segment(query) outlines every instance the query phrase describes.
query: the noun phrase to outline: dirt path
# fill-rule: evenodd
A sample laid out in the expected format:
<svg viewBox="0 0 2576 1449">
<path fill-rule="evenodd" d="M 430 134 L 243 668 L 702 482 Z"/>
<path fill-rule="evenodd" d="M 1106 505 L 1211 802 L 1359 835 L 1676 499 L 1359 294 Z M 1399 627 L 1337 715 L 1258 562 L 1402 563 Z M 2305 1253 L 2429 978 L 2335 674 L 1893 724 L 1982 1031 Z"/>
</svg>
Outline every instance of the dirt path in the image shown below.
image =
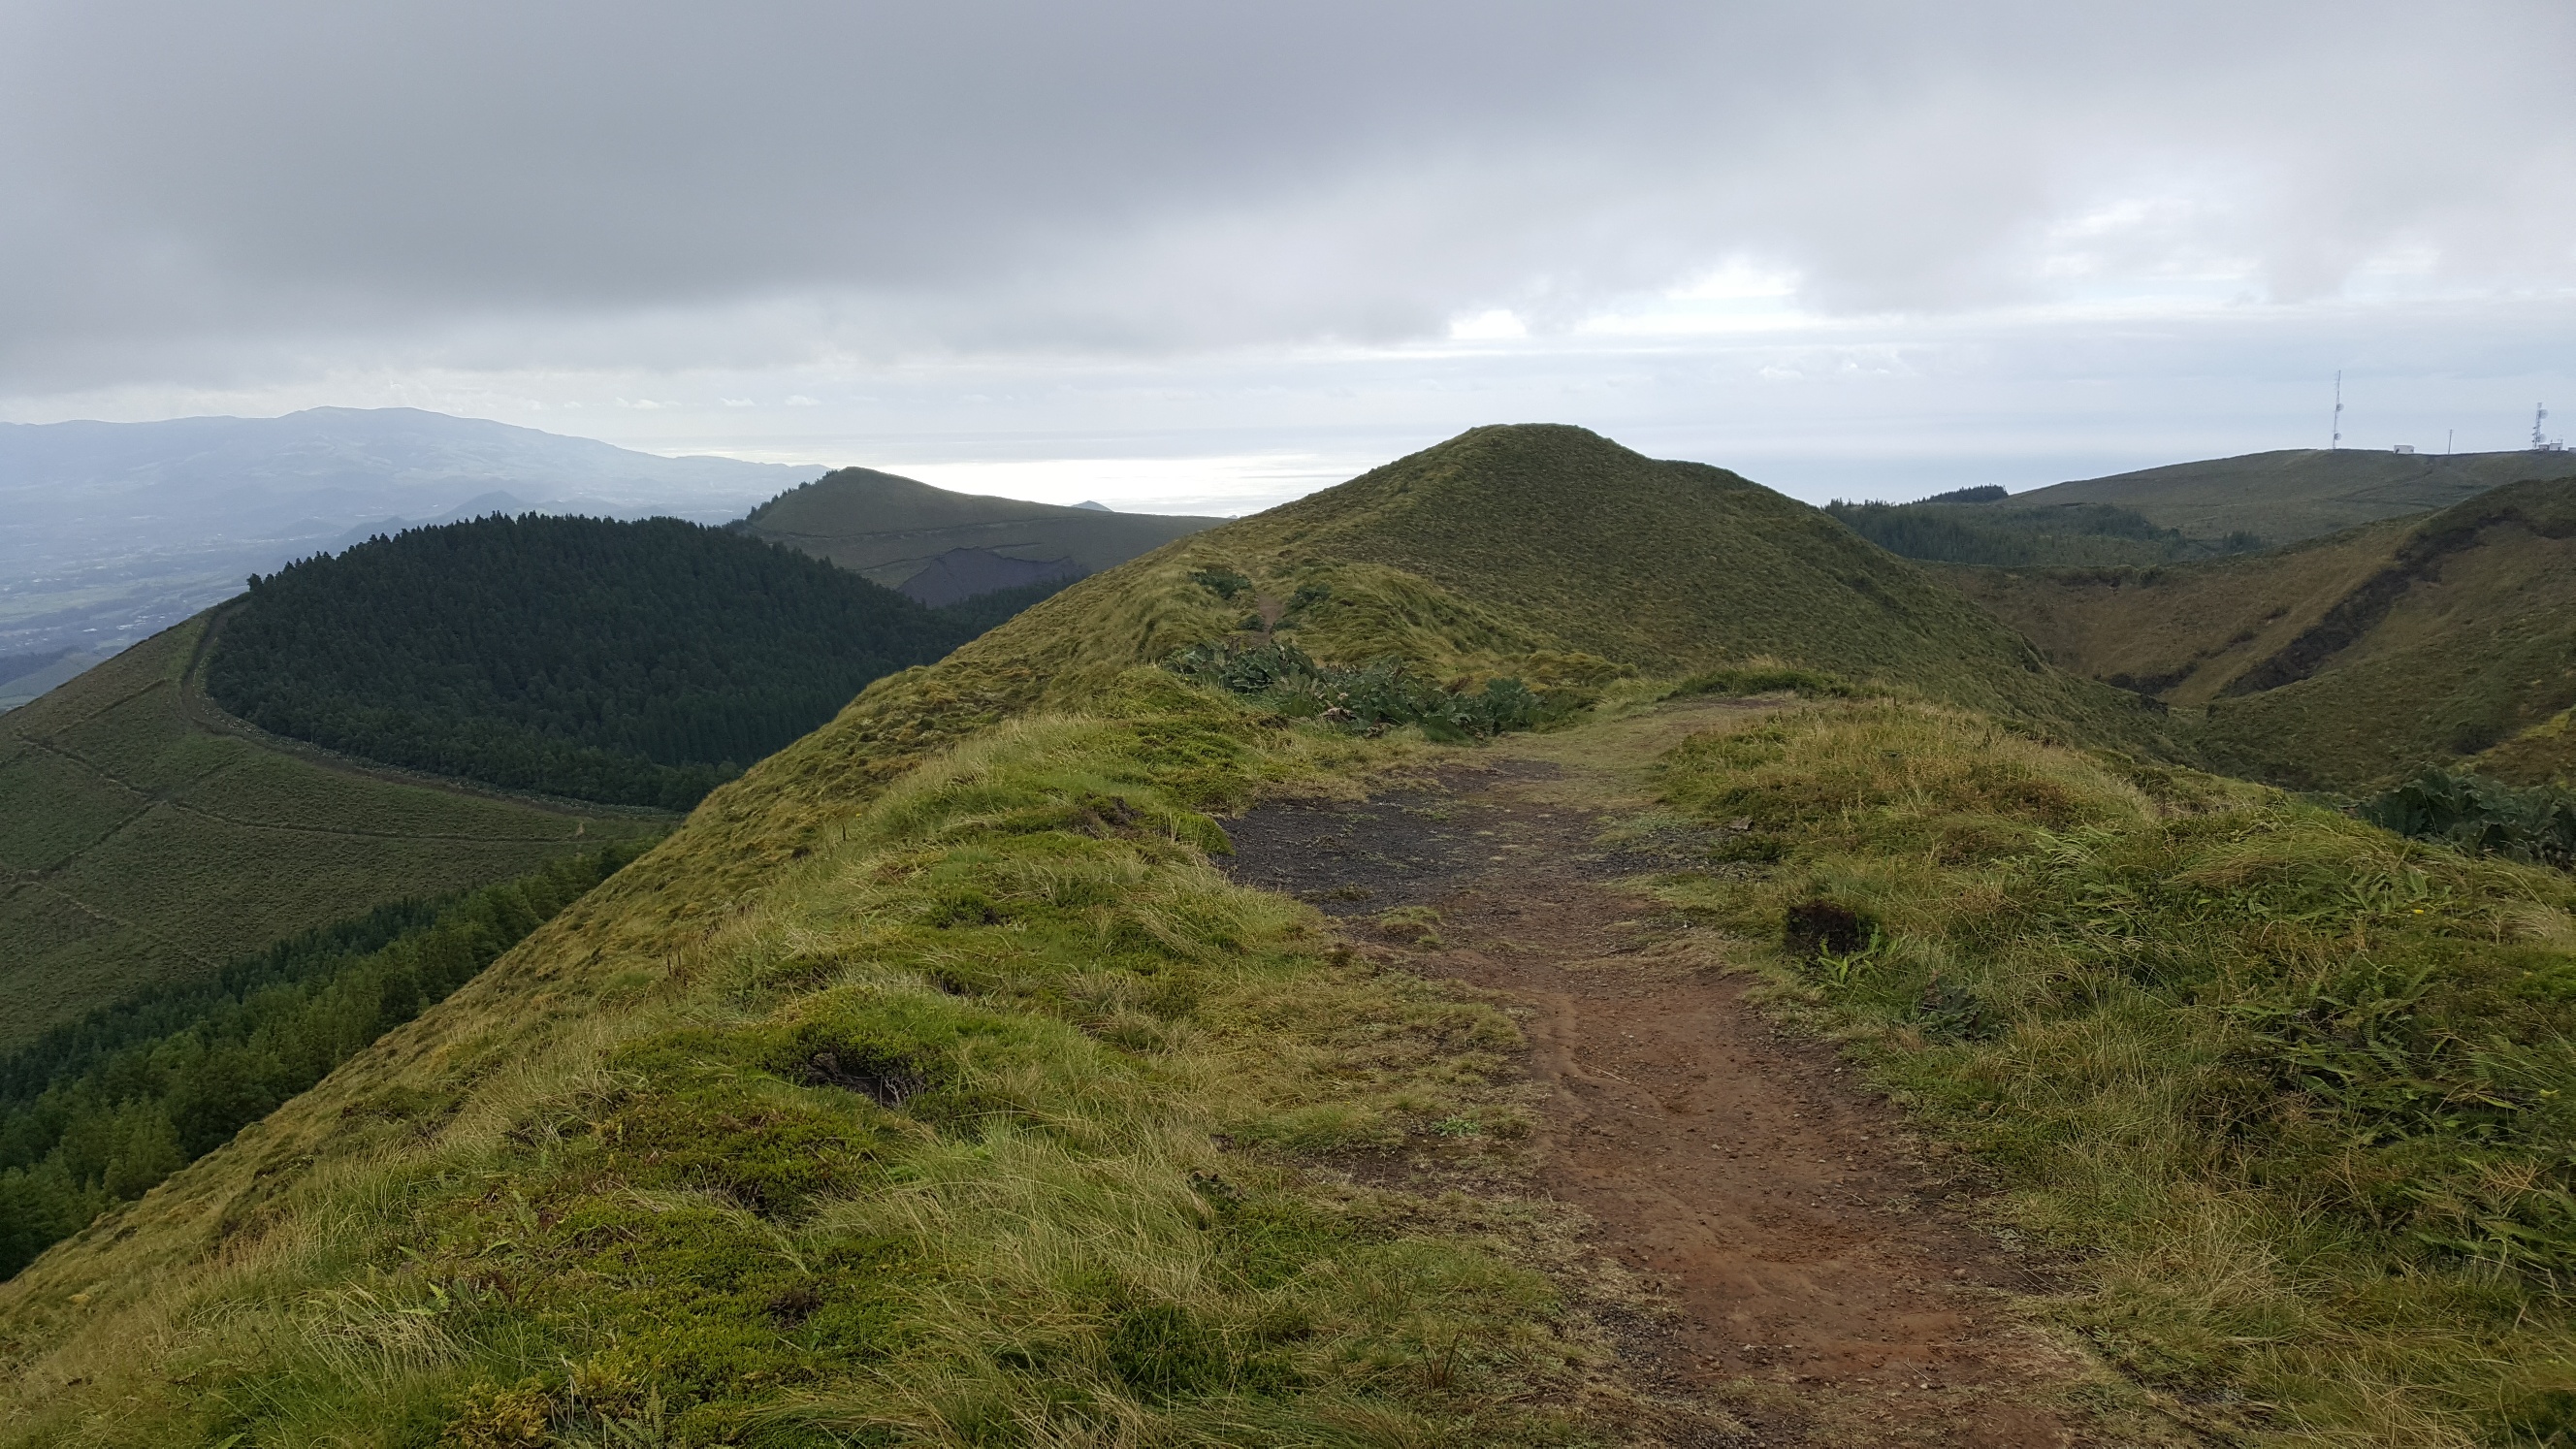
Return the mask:
<svg viewBox="0 0 2576 1449">
<path fill-rule="evenodd" d="M 1540 1189 L 1589 1213 L 1607 1250 L 1662 1282 L 1680 1313 L 1649 1345 L 1664 1384 L 1713 1396 L 1763 1444 L 1920 1444 L 2002 1449 L 2096 1443 L 2063 1406 L 2082 1365 L 2010 1315 L 2008 1295 L 2040 1285 L 1956 1209 L 1963 1197 L 1885 1107 L 1857 1091 L 1829 1049 L 1776 1034 L 1743 996 L 1748 978 L 1725 972 L 1727 946 L 1617 882 L 1691 859 L 1688 831 L 1630 833 L 1619 848 L 1600 844 L 1605 829 L 1644 814 L 1643 766 L 1686 732 L 1752 718 L 1743 708 L 1704 703 L 1568 733 L 1509 740 L 1442 771 L 1436 784 L 1359 803 L 1267 805 L 1236 824 L 1237 878 L 1301 896 L 1352 922 L 1354 938 L 1385 939 L 1366 919 L 1400 907 L 1435 935 L 1403 951 L 1409 968 L 1507 992 L 1529 1008 L 1530 1072 L 1549 1092 L 1536 1148 Z"/>
</svg>

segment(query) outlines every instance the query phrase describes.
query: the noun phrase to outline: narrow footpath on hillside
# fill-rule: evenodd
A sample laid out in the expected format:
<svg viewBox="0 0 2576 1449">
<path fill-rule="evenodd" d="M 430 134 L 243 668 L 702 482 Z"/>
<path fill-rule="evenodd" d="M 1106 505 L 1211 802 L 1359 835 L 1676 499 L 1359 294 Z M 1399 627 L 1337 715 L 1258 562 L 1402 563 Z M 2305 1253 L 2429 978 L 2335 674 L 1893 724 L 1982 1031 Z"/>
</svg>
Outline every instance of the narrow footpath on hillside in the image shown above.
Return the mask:
<svg viewBox="0 0 2576 1449">
<path fill-rule="evenodd" d="M 1973 1217 L 1971 1189 L 1890 1107 L 1864 1092 L 1830 1046 L 1777 1031 L 1745 996 L 1755 978 L 1729 969 L 1729 944 L 1622 882 L 1705 861 L 1705 839 L 1675 823 L 1655 829 L 1648 772 L 1653 758 L 1692 731 L 1758 719 L 1761 705 L 1704 700 L 1557 734 L 1511 737 L 1363 802 L 1274 802 L 1232 823 L 1236 879 L 1303 898 L 1345 921 L 1350 938 L 1409 970 L 1499 992 L 1524 1010 L 1528 1070 L 1545 1096 L 1532 1146 L 1536 1190 L 1589 1216 L 1601 1251 L 1656 1283 L 1675 1312 L 1625 1345 L 1658 1391 L 1709 1400 L 1744 1429 L 1710 1442 L 1773 1445 L 1946 1445 L 2018 1449 L 2112 1443 L 2087 1432 L 2068 1394 L 2086 1365 L 2011 1312 L 2012 1296 L 2046 1286 Z M 1375 924 L 1389 913 L 1418 939 L 1406 946 Z"/>
</svg>

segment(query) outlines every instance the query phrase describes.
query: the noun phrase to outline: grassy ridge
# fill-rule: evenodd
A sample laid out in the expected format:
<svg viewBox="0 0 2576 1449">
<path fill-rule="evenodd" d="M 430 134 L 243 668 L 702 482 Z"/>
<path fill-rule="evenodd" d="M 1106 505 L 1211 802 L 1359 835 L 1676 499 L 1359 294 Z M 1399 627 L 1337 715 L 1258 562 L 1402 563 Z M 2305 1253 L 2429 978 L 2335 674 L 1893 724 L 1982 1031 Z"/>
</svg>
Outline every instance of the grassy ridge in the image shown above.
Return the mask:
<svg viewBox="0 0 2576 1449">
<path fill-rule="evenodd" d="M 2062 483 L 2013 495 L 2019 506 L 2111 505 L 2136 511 L 2158 526 L 2177 529 L 2194 541 L 2215 543 L 2234 533 L 2250 534 L 2275 547 L 2327 535 L 2365 524 L 2450 507 L 2486 490 L 2529 479 L 2576 477 L 2576 456 L 2516 451 L 2445 456 L 2350 448 L 2337 450 L 2294 449 L 2165 466 L 2094 479 Z"/>
<path fill-rule="evenodd" d="M 2562 1442 L 2576 1431 L 2576 1324 L 2562 1291 L 2576 1258 L 2576 891 L 2566 874 L 2419 845 L 2262 789 L 2183 772 L 2129 768 L 2013 738 L 1978 716 L 1878 702 L 1823 703 L 1688 741 L 1668 761 L 1666 799 L 1712 826 L 1741 820 L 1714 869 L 1668 881 L 1666 898 L 1777 946 L 1774 971 L 1785 1004 L 1848 1039 L 1887 1088 L 2001 1171 L 2011 1225 L 2041 1242 L 2081 1251 L 2077 1293 L 2054 1309 L 2183 1416 L 2230 1442 L 2426 1446 Z"/>
<path fill-rule="evenodd" d="M 48 1438 L 123 1395 L 111 1441 L 230 1436 L 507 1443 L 525 1431 L 787 1441 L 835 1434 L 956 1440 L 1099 1431 L 1228 1443 L 1308 1442 L 1352 1432 L 1513 1443 L 1561 1438 L 1558 1416 L 1509 1398 L 1570 1396 L 1587 1350 L 1556 1330 L 1548 1285 L 1477 1244 L 1483 1210 L 1342 1188 L 1298 1170 L 1307 1153 L 1423 1137 L 1460 1118 L 1510 1119 L 1490 1079 L 1516 1032 L 1493 1010 L 1338 962 L 1307 909 L 1226 885 L 1201 853 L 1223 838 L 1199 810 L 1392 744 L 1278 729 L 1156 671 L 1094 681 L 1090 713 L 1011 724 L 879 789 L 749 799 L 768 771 L 815 770 L 801 746 L 717 798 L 771 817 L 814 809 L 807 853 L 739 913 L 708 891 L 690 856 L 725 849 L 706 816 L 423 1021 L 0 1294 L 13 1334 L 19 1435 Z M 68 1301 L 108 1260 L 168 1262 L 172 1284 L 108 1286 L 113 1315 Z M 932 686 L 917 676 L 875 692 L 879 723 Z M 259 1164 L 310 1151 L 313 1170 L 262 1182 Z M 157 1335 L 148 1371 L 134 1368 L 135 1332 Z M 198 1256 L 209 1232 L 229 1244 L 220 1262 Z"/>
<path fill-rule="evenodd" d="M 1579 428 L 1535 426 L 1481 428 L 1352 481 L 1184 544 L 1197 556 L 1245 570 L 1285 602 L 1300 588 L 1322 591 L 1300 638 L 1317 657 L 1365 661 L 1367 649 L 1336 637 L 1413 639 L 1402 652 L 1466 668 L 1532 654 L 1585 655 L 1649 673 L 1677 673 L 1766 656 L 1894 685 L 2041 723 L 2080 737 L 2163 749 L 2155 719 L 2118 692 L 2050 670 L 2028 643 L 1921 568 L 1870 546 L 1820 511 L 1709 465 L 1653 461 Z"/>
<path fill-rule="evenodd" d="M 397 899 L 458 890 L 529 872 L 553 858 L 609 840 L 648 835 L 666 827 L 652 819 L 598 815 L 403 783 L 329 767 L 199 723 L 186 677 L 204 622 L 197 619 L 134 647 L 32 705 L 0 717 L 0 863 L 9 870 L 0 923 L 0 1050 L 150 986 L 209 978 L 226 962 L 282 938 Z"/>
<path fill-rule="evenodd" d="M 2547 722 L 2576 702 L 2576 482 L 2559 480 L 2502 487 L 2424 521 L 2399 546 L 2389 566 L 2338 601 L 2316 627 L 2235 683 L 2212 711 L 2205 735 L 2216 759 L 2294 783 L 2381 783 L 2426 762 L 2476 754 Z"/>
<path fill-rule="evenodd" d="M 1039 560 L 1067 559 L 1080 574 L 1110 568 L 1176 539 L 1224 522 L 1216 518 L 1116 513 L 957 493 L 868 468 L 842 469 L 769 500 L 732 528 L 749 536 L 795 548 L 891 587 L 904 583 L 930 559 L 956 548 L 988 549 L 1009 557 Z"/>
</svg>

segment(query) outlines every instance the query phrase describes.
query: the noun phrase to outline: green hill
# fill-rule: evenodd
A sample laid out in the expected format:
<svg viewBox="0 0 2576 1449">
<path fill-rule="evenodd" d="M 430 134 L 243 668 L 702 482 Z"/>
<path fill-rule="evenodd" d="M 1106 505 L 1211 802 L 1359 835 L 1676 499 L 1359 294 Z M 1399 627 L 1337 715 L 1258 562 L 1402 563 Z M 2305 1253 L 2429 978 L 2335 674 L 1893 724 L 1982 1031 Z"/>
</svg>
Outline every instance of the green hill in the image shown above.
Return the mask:
<svg viewBox="0 0 2576 1449">
<path fill-rule="evenodd" d="M 2451 506 L 2486 490 L 2525 479 L 2576 476 L 2576 454 L 2520 451 L 2447 456 L 2354 449 L 2297 449 L 2170 465 L 2099 478 L 2062 483 L 2011 495 L 2013 509 L 2107 506 L 2130 510 L 2160 528 L 2176 530 L 2193 543 L 2221 545 L 2232 535 L 2245 535 L 2271 546 L 2290 544 L 2364 524 Z"/>
<path fill-rule="evenodd" d="M 1718 961 L 1768 971 L 1778 1008 L 1837 1031 L 1872 1080 L 1903 1089 L 1920 1129 L 2001 1175 L 1992 1207 L 2067 1277 L 2023 1306 L 2082 1336 L 2128 1378 L 2079 1385 L 2149 1401 L 2171 1431 L 2290 1443 L 2539 1442 L 2566 1429 L 2570 994 L 2576 935 L 2565 876 L 2424 847 L 2265 790 L 2049 740 L 2147 740 L 2144 710 L 2051 668 L 1922 570 L 1721 469 L 1650 461 L 1574 428 L 1489 428 L 1079 582 L 929 667 L 880 679 L 830 722 L 712 793 L 684 825 L 432 1009 L 0 1287 L 0 1435 L 15 1443 L 818 1443 L 1589 1444 L 1647 1426 L 1724 1441 L 1629 1381 L 1641 1299 L 1606 1300 L 1589 1233 L 1517 1176 L 1536 1155 L 1510 1005 L 1358 953 L 1309 907 L 1227 881 L 1225 816 L 1270 793 L 1334 794 L 1446 762 L 1417 735 L 1282 713 L 1158 665 L 1227 640 L 1356 664 L 1394 653 L 1445 684 L 1513 675 L 1639 709 L 1680 675 L 1748 662 L 1880 677 L 1924 698 L 1738 699 L 1676 725 L 1651 781 L 1664 813 L 1623 822 L 1675 845 L 1654 886 L 1671 921 L 1725 933 L 1723 955 L 1584 961 L 1606 977 Z M 1799 919 L 1845 923 L 1833 949 L 1798 950 Z"/>
<path fill-rule="evenodd" d="M 359 768 L 261 738 L 213 709 L 198 690 L 202 615 L 118 655 L 0 720 L 0 861 L 10 873 L 0 904 L 0 1050 L 15 1046 L 63 1021 L 162 984 L 200 979 L 278 939 L 406 898 L 440 894 L 526 873 L 557 857 L 613 839 L 660 832 L 668 817 L 621 815 L 462 790 Z"/>
<path fill-rule="evenodd" d="M 2214 759 L 2263 778 L 2350 790 L 2382 784 L 2420 765 L 2483 755 L 2492 770 L 2522 781 L 2563 777 L 2572 761 L 2562 753 L 2563 712 L 2576 703 L 2576 479 L 2499 486 L 2427 518 L 2381 522 L 2271 554 L 2150 569 L 1954 572 L 1958 585 L 2066 667 L 2209 711 L 2201 737 Z"/>
<path fill-rule="evenodd" d="M 871 679 L 937 658 L 987 624 L 980 608 L 952 617 L 843 570 L 762 541 L 669 518 L 633 522 L 525 515 L 410 530 L 254 579 L 249 594 L 223 613 L 208 672 L 208 689 L 226 708 L 268 730 L 375 760 L 517 789 L 622 804 L 685 810 L 718 782 L 823 722 Z"/>
<path fill-rule="evenodd" d="M 1095 507 L 1065 507 L 954 492 L 875 470 L 847 467 L 778 496 L 732 527 L 743 533 L 823 558 L 889 587 L 902 587 L 948 556 L 942 568 L 977 569 L 975 592 L 1100 571 L 1180 537 L 1223 523 L 1217 518 L 1117 513 Z M 945 603 L 963 593 L 924 596 L 926 602 Z"/>
<path fill-rule="evenodd" d="M 1382 647 L 1448 667 L 1499 667 L 1520 655 L 1579 652 L 1649 673 L 1685 672 L 1762 657 L 1920 690 L 1934 697 L 2054 724 L 2084 738 L 2145 740 L 2154 728 L 2128 701 L 2046 667 L 2027 643 L 1966 602 L 1934 574 L 1867 544 L 1822 512 L 1714 466 L 1649 460 L 1576 427 L 1482 428 L 1345 484 L 1189 541 L 1183 551 L 1240 569 L 1284 601 L 1311 590 L 1322 599 L 1288 616 L 1318 656 L 1357 660 Z M 1481 641 L 1463 657 L 1431 635 Z"/>
</svg>

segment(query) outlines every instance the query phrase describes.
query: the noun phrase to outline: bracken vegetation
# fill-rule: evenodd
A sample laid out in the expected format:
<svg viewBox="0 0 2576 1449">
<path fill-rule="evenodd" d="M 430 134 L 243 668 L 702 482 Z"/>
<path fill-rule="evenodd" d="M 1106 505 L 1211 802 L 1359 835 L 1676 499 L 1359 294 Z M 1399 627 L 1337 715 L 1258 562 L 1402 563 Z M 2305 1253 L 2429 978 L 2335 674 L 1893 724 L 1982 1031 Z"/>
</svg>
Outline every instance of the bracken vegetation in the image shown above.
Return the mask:
<svg viewBox="0 0 2576 1449">
<path fill-rule="evenodd" d="M 1272 641 L 1248 644 L 1206 644 L 1173 653 L 1164 666 L 1177 674 L 1255 700 L 1287 718 L 1312 718 L 1373 734 L 1404 725 L 1420 725 L 1431 738 L 1450 740 L 1482 737 L 1536 726 L 1551 713 L 1546 702 L 1517 677 L 1488 678 L 1480 688 L 1446 687 L 1423 678 L 1400 659 L 1386 659 L 1361 667 L 1319 665 L 1291 642 Z"/>
<path fill-rule="evenodd" d="M 1667 799 L 1723 830 L 1714 868 L 1667 881 L 1666 897 L 1777 946 L 1784 1004 L 1847 1036 L 1886 1087 L 2000 1171 L 2010 1224 L 2035 1242 L 2084 1252 L 2072 1271 L 2085 1289 L 2057 1310 L 2186 1420 L 2224 1435 L 2323 1444 L 2557 1443 L 2576 1433 L 2576 1321 L 2563 1294 L 2576 1259 L 2576 884 L 2563 873 L 2408 842 L 2345 816 L 2252 786 L 2040 746 L 1971 715 L 1887 702 L 1824 703 L 1685 743 L 1668 761 Z"/>
<path fill-rule="evenodd" d="M 2518 787 L 2468 773 L 2432 768 L 2366 802 L 2356 811 L 2362 818 L 2404 836 L 2435 840 L 2472 853 L 2493 854 L 2565 868 L 2576 865 L 2576 799 L 2565 790 L 2548 786 Z"/>
<path fill-rule="evenodd" d="M 634 522 L 528 515 L 418 529 L 296 564 L 259 580 L 223 620 L 207 674 L 209 693 L 228 710 L 270 731 L 383 762 L 519 789 L 605 802 L 685 810 L 721 781 L 825 721 L 872 679 L 937 658 L 990 623 L 990 608 L 968 600 L 957 615 L 930 609 L 853 574 L 772 544 L 668 518 Z"/>
<path fill-rule="evenodd" d="M 99 1010 L 0 1058 L 0 1277 L 7 1276 L 117 1202 L 133 1199 L 321 1078 L 351 1055 L 446 996 L 637 852 L 631 844 L 558 861 L 530 877 L 439 901 L 397 903 L 340 926 L 309 932 L 232 965 L 212 980 Z"/>
</svg>

